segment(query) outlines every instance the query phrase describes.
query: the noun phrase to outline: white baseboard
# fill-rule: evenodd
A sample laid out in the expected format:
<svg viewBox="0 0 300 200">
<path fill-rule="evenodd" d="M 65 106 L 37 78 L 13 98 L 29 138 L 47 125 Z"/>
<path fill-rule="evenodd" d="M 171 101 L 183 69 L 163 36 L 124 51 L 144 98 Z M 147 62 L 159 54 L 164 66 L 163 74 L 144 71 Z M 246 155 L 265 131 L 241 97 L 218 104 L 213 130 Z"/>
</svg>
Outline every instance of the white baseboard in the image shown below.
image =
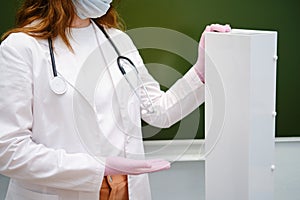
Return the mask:
<svg viewBox="0 0 300 200">
<path fill-rule="evenodd" d="M 176 161 L 204 161 L 205 159 L 204 150 L 205 140 L 201 139 L 194 140 L 162 140 L 148 141 L 144 141 L 145 150 L 147 159 L 153 159 L 160 158 L 168 160 L 173 162 Z M 278 143 L 296 142 L 300 142 L 300 137 L 277 137 L 275 140 L 275 144 Z"/>
</svg>

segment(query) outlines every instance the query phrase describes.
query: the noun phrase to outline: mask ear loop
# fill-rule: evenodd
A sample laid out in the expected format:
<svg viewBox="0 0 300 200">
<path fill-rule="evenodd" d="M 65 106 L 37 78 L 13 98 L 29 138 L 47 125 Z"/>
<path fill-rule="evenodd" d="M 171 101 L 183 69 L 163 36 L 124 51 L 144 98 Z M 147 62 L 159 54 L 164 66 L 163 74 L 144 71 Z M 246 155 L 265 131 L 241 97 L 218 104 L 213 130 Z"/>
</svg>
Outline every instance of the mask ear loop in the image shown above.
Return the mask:
<svg viewBox="0 0 300 200">
<path fill-rule="evenodd" d="M 55 94 L 60 95 L 64 94 L 67 90 L 67 85 L 64 79 L 58 77 L 57 72 L 55 60 L 53 49 L 53 45 L 52 40 L 51 38 L 48 38 L 48 43 L 50 55 L 52 67 L 53 75 L 54 77 L 50 80 L 49 84 L 51 89 Z"/>
</svg>

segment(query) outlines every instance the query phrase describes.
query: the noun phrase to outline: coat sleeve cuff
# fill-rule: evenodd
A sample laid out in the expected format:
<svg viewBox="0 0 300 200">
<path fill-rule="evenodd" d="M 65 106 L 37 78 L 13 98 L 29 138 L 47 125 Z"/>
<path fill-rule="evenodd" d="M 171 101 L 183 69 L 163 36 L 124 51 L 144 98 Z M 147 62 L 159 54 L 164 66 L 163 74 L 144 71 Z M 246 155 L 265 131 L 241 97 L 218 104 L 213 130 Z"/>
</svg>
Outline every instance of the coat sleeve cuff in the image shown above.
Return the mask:
<svg viewBox="0 0 300 200">
<path fill-rule="evenodd" d="M 98 158 L 94 158 L 96 163 L 95 168 L 95 174 L 94 178 L 91 183 L 91 189 L 96 192 L 100 191 L 102 184 L 103 179 L 104 177 L 105 165 L 102 163 L 106 163 L 104 162 L 106 161 Z"/>
<path fill-rule="evenodd" d="M 183 78 L 189 83 L 190 87 L 192 87 L 192 89 L 196 89 L 200 88 L 204 86 L 204 84 L 199 77 L 195 69 L 192 67 L 191 69 L 187 71 Z"/>
</svg>

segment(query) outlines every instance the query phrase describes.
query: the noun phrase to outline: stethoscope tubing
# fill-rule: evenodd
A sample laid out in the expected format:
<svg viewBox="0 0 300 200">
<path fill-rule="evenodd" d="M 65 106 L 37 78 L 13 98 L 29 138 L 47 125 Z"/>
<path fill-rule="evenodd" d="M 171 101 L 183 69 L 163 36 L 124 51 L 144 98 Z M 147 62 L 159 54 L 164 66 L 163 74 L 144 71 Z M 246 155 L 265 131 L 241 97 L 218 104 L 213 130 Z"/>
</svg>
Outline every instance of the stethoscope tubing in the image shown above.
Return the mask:
<svg viewBox="0 0 300 200">
<path fill-rule="evenodd" d="M 148 102 L 149 100 L 148 104 L 150 104 L 152 108 L 150 112 L 154 112 L 153 103 L 151 100 L 147 90 L 142 81 L 136 66 L 134 64 L 128 57 L 122 56 L 120 52 L 115 44 L 111 38 L 105 30 L 104 27 L 97 23 L 93 21 L 92 23 L 96 24 L 98 28 L 99 28 L 111 45 L 116 53 L 118 57 L 117 58 L 117 64 L 120 71 L 125 78 L 128 83 L 133 90 L 133 91 L 140 101 L 142 102 L 140 98 L 132 84 L 128 79 L 126 73 L 126 71 L 122 65 L 121 61 L 127 61 L 132 66 L 136 73 L 139 81 L 142 83 L 142 88 L 144 89 L 147 96 Z M 56 80 L 65 81 L 63 80 L 57 76 L 57 71 L 54 53 L 53 49 L 53 45 L 52 38 L 48 38 L 48 43 L 51 61 L 53 74 L 54 78 L 52 79 L 55 80 L 55 78 L 57 83 L 58 81 Z M 60 88 L 59 92 L 55 91 L 52 86 L 51 89 L 57 94 L 61 94 L 65 93 L 67 86 L 66 87 L 65 85 L 66 89 Z M 143 105 L 147 108 L 148 106 Z M 51 84 L 54 85 L 55 87 L 55 84 Z"/>
<path fill-rule="evenodd" d="M 57 72 L 55 59 L 53 49 L 53 43 L 51 38 L 48 38 L 48 43 L 50 56 L 52 65 L 53 76 L 56 77 L 57 77 Z"/>
</svg>

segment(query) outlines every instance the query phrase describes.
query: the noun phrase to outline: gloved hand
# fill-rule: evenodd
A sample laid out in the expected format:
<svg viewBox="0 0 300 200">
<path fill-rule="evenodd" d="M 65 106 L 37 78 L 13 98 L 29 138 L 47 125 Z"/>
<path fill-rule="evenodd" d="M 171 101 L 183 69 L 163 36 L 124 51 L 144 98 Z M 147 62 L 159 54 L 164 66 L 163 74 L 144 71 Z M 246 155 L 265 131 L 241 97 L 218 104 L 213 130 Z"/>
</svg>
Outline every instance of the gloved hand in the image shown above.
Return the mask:
<svg viewBox="0 0 300 200">
<path fill-rule="evenodd" d="M 105 172 L 104 174 L 105 176 L 110 175 L 136 175 L 153 172 L 169 169 L 171 164 L 167 161 L 161 159 L 149 160 L 137 160 L 120 157 L 108 157 L 106 160 L 105 168 Z"/>
<path fill-rule="evenodd" d="M 211 24 L 211 25 L 206 26 L 206 27 L 201 37 L 198 48 L 198 57 L 197 61 L 194 66 L 193 66 L 197 74 L 202 82 L 205 83 L 205 44 L 205 33 L 208 32 L 230 32 L 231 30 L 231 29 L 230 25 Z"/>
</svg>

